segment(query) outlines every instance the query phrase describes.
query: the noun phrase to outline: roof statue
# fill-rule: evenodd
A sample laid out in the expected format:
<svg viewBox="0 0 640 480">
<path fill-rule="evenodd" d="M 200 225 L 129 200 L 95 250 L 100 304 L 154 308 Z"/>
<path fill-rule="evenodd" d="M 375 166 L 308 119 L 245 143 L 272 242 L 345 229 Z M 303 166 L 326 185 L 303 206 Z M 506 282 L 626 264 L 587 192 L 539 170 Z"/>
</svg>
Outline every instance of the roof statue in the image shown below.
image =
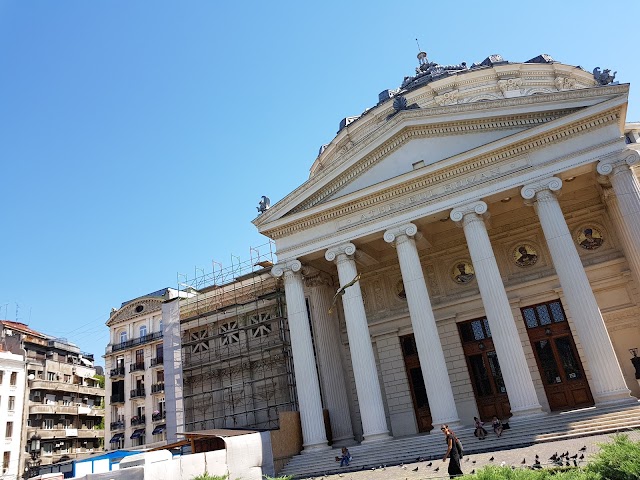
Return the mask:
<svg viewBox="0 0 640 480">
<path fill-rule="evenodd" d="M 260 201 L 258 207 L 256 207 L 259 213 L 261 214 L 263 213 L 270 208 L 270 200 L 267 196 L 262 196 Z"/>
<path fill-rule="evenodd" d="M 597 84 L 604 86 L 613 83 L 614 80 L 617 73 L 617 71 L 613 73 L 613 75 L 610 74 L 610 69 L 606 69 L 601 72 L 600 67 L 596 67 L 593 71 L 594 79 L 599 83 Z"/>
<path fill-rule="evenodd" d="M 420 51 L 417 56 L 420 65 L 416 69 L 416 75 L 405 77 L 400 88 L 412 88 L 420 84 L 427 83 L 438 78 L 452 74 L 462 70 L 467 70 L 466 61 L 458 65 L 441 65 L 435 62 L 429 62 L 426 52 Z"/>
</svg>

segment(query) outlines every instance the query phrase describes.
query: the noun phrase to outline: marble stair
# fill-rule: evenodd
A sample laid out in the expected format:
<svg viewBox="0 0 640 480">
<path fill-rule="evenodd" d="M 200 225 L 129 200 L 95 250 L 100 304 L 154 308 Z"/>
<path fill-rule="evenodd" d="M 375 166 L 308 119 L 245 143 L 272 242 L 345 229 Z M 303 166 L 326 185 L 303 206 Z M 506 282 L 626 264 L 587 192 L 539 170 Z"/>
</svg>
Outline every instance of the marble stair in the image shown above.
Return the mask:
<svg viewBox="0 0 640 480">
<path fill-rule="evenodd" d="M 463 445 L 466 454 L 480 453 L 504 450 L 546 442 L 635 429 L 640 429 L 640 402 L 624 406 L 595 407 L 534 417 L 517 418 L 509 420 L 510 428 L 498 439 L 488 427 L 489 435 L 485 440 L 477 440 L 473 434 L 473 427 L 458 427 L 455 431 Z M 278 475 L 291 475 L 295 478 L 303 478 L 368 469 L 382 465 L 394 465 L 415 462 L 420 458 L 424 460 L 441 459 L 444 452 L 444 437 L 437 428 L 430 433 L 349 447 L 353 460 L 349 466 L 341 468 L 335 460 L 335 456 L 340 454 L 339 448 L 317 452 L 303 453 L 292 458 Z"/>
</svg>

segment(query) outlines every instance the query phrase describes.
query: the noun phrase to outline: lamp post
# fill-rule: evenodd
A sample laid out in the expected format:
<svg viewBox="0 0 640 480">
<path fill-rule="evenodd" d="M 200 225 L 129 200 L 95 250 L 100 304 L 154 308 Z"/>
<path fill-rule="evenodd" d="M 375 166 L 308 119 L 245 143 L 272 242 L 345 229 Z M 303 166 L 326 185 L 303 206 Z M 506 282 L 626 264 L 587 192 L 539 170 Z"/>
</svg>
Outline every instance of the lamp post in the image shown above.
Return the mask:
<svg viewBox="0 0 640 480">
<path fill-rule="evenodd" d="M 41 437 L 36 432 L 31 437 L 29 441 L 29 446 L 30 460 L 28 460 L 28 465 L 29 469 L 28 474 L 28 478 L 32 478 L 39 474 L 40 461 L 41 449 Z"/>
</svg>

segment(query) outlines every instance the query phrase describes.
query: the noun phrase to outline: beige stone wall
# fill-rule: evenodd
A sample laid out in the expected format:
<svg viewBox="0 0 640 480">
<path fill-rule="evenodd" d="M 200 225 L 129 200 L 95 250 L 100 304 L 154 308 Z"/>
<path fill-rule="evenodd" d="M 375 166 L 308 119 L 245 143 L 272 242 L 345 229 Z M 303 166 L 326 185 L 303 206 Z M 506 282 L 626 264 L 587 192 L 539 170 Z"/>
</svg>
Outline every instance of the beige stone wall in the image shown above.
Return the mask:
<svg viewBox="0 0 640 480">
<path fill-rule="evenodd" d="M 270 431 L 274 463 L 276 474 L 280 471 L 293 456 L 298 454 L 302 449 L 302 435 L 299 412 L 288 412 L 284 411 L 279 413 L 279 429 Z"/>
</svg>

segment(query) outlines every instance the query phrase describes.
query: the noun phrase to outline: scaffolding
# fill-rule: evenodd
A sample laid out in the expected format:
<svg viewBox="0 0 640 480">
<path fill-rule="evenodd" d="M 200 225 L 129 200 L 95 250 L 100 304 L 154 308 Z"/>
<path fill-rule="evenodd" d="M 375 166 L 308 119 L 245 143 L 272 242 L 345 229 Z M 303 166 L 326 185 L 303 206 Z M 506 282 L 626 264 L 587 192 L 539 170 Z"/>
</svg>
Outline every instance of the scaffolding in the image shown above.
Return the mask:
<svg viewBox="0 0 640 480">
<path fill-rule="evenodd" d="M 250 248 L 248 260 L 244 261 L 232 254 L 230 267 L 214 261 L 210 272 L 196 268 L 193 277 L 178 273 L 178 287 L 181 292 L 180 314 L 185 418 L 185 431 L 220 428 L 249 428 L 262 429 L 279 428 L 279 412 L 297 410 L 297 403 L 290 342 L 282 282 L 269 275 L 274 259 L 274 244 L 270 243 Z"/>
</svg>

